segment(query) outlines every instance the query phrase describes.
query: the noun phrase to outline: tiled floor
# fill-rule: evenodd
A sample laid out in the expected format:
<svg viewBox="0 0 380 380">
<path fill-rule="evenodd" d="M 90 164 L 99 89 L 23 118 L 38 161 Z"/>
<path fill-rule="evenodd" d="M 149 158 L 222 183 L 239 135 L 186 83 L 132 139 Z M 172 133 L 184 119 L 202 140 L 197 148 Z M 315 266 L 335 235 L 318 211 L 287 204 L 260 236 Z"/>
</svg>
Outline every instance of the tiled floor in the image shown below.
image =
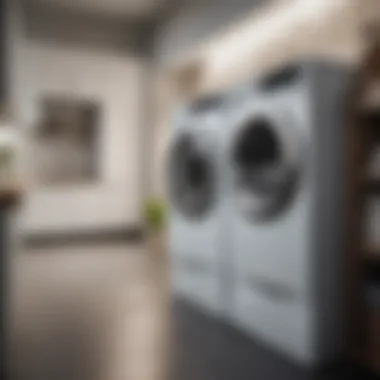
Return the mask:
<svg viewBox="0 0 380 380">
<path fill-rule="evenodd" d="M 12 380 L 211 380 L 249 379 L 268 380 L 310 380 L 365 379 L 364 374 L 343 365 L 322 374 L 312 374 L 290 364 L 233 330 L 203 315 L 181 302 L 174 302 L 169 306 L 167 269 L 163 261 L 146 254 L 143 248 L 115 244 L 110 245 L 71 247 L 52 249 L 28 250 L 15 259 L 15 273 L 13 285 Z"/>
</svg>

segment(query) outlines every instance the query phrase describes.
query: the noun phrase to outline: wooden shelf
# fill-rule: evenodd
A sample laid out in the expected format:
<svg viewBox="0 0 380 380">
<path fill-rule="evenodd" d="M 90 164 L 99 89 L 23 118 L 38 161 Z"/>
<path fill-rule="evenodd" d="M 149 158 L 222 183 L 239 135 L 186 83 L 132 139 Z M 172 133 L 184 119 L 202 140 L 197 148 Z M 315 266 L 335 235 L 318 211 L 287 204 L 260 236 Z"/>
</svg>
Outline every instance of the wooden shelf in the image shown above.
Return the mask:
<svg viewBox="0 0 380 380">
<path fill-rule="evenodd" d="M 364 180 L 364 182 L 363 187 L 366 192 L 370 194 L 378 194 L 380 197 L 380 178 L 378 179 L 368 179 Z"/>
<path fill-rule="evenodd" d="M 379 260 L 380 262 L 380 247 L 372 246 L 374 247 L 368 247 L 364 248 L 364 254 L 366 258 L 373 260 Z"/>
<path fill-rule="evenodd" d="M 365 250 L 365 254 L 363 258 L 364 267 L 366 268 L 365 273 L 372 273 L 372 275 L 376 274 L 376 276 L 379 276 L 380 270 L 380 257 L 377 253 L 366 251 Z"/>
<path fill-rule="evenodd" d="M 0 188 L 0 207 L 4 207 L 13 206 L 19 204 L 21 201 L 24 193 L 21 187 L 15 186 L 9 186 L 11 187 L 4 188 Z"/>
<path fill-rule="evenodd" d="M 370 308 L 369 312 L 369 316 L 367 320 L 368 338 L 369 339 L 366 344 L 366 348 L 356 352 L 356 357 L 359 362 L 363 365 L 368 368 L 372 371 L 376 373 L 380 373 L 380 309 L 376 309 L 372 310 Z"/>
<path fill-rule="evenodd" d="M 380 351 L 377 352 L 369 351 L 366 353 L 362 353 L 358 355 L 357 356 L 357 361 L 371 371 L 375 373 L 380 373 Z"/>
<path fill-rule="evenodd" d="M 371 342 L 370 342 L 372 350 L 378 354 L 380 354 L 380 308 L 378 304 L 376 307 L 374 307 L 370 308 L 369 325 L 370 332 L 369 337 L 370 335 Z M 380 359 L 380 356 L 377 357 Z"/>
<path fill-rule="evenodd" d="M 360 114 L 360 127 L 365 126 L 373 127 L 377 125 L 380 121 L 380 109 L 373 110 L 367 109 L 369 110 L 362 110 Z"/>
<path fill-rule="evenodd" d="M 380 144 L 380 107 L 379 88 L 374 91 L 374 85 L 380 81 L 380 38 L 370 38 L 370 45 L 359 70 L 358 80 L 352 92 L 352 115 L 347 127 L 348 135 L 348 148 L 349 188 L 351 197 L 347 206 L 349 217 L 348 221 L 352 235 L 347 233 L 347 252 L 350 263 L 349 280 L 347 291 L 350 307 L 349 312 L 349 342 L 352 355 L 361 364 L 376 373 L 380 375 L 380 311 L 377 302 L 377 295 L 372 299 L 372 286 L 379 284 L 380 276 L 380 246 L 368 246 L 366 229 L 368 222 L 366 215 L 368 203 L 373 197 L 380 196 L 380 179 L 370 178 L 365 171 L 373 165 L 374 155 Z"/>
<path fill-rule="evenodd" d="M 370 133 L 371 139 L 375 144 L 379 143 L 380 141 L 380 108 L 376 109 L 374 109 L 362 110 L 360 116 L 359 128 L 365 127 L 366 130 Z"/>
</svg>

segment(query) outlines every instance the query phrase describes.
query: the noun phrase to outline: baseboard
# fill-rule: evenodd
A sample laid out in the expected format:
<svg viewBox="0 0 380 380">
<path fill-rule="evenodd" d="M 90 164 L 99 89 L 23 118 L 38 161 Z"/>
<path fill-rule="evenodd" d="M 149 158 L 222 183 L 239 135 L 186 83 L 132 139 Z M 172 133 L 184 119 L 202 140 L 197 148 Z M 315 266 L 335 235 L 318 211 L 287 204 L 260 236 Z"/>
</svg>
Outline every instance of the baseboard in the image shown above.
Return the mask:
<svg viewBox="0 0 380 380">
<path fill-rule="evenodd" d="M 24 244 L 28 247 L 37 247 L 71 245 L 94 243 L 127 242 L 125 243 L 141 243 L 145 237 L 145 231 L 143 227 L 139 226 L 129 226 L 131 227 L 116 229 L 106 229 L 87 231 L 76 231 L 74 232 L 31 234 L 24 237 Z"/>
</svg>

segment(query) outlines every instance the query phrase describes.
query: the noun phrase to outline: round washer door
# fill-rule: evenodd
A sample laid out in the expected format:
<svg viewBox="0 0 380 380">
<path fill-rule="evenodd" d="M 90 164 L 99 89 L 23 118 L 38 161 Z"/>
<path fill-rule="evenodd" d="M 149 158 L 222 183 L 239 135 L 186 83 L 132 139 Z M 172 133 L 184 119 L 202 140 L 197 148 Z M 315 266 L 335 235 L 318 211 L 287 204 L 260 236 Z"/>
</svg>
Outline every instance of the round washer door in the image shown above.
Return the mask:
<svg viewBox="0 0 380 380">
<path fill-rule="evenodd" d="M 216 197 L 217 176 L 216 153 L 215 139 L 205 131 L 194 131 L 182 131 L 175 139 L 169 153 L 169 190 L 171 202 L 176 210 L 186 218 L 199 220 L 207 216 L 213 208 Z"/>
<path fill-rule="evenodd" d="M 237 131 L 233 138 L 231 155 L 234 171 L 234 192 L 238 209 L 251 222 L 262 222 L 272 220 L 284 212 L 291 203 L 297 191 L 297 185 L 299 181 L 302 164 L 302 141 L 300 131 L 287 115 L 268 110 L 250 113 L 240 121 Z"/>
</svg>

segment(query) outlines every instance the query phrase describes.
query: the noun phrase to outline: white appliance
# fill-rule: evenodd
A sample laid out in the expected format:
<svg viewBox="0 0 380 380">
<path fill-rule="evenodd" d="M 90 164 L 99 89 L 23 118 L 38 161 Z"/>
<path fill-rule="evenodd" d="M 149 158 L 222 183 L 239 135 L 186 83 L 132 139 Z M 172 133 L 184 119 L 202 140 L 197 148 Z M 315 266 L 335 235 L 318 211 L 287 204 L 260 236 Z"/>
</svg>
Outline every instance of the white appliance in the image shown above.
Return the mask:
<svg viewBox="0 0 380 380">
<path fill-rule="evenodd" d="M 220 315 L 223 307 L 223 258 L 226 253 L 225 203 L 223 200 L 226 189 L 223 171 L 226 167 L 226 156 L 224 152 L 225 139 L 224 135 L 228 125 L 224 116 L 223 101 L 221 97 L 208 97 L 195 102 L 181 111 L 176 117 L 171 145 L 169 153 L 169 190 L 171 203 L 170 222 L 170 243 L 172 286 L 175 295 L 185 299 L 205 311 L 214 315 Z"/>
<path fill-rule="evenodd" d="M 234 281 L 227 317 L 231 322 L 268 345 L 306 365 L 317 365 L 336 358 L 341 353 L 343 336 L 342 293 L 343 248 L 344 220 L 343 214 L 344 176 L 344 148 L 346 97 L 352 76 L 350 70 L 334 63 L 303 63 L 283 69 L 256 82 L 234 105 L 229 135 L 229 160 L 232 173 L 231 205 L 229 211 L 231 239 L 230 250 Z"/>
</svg>

